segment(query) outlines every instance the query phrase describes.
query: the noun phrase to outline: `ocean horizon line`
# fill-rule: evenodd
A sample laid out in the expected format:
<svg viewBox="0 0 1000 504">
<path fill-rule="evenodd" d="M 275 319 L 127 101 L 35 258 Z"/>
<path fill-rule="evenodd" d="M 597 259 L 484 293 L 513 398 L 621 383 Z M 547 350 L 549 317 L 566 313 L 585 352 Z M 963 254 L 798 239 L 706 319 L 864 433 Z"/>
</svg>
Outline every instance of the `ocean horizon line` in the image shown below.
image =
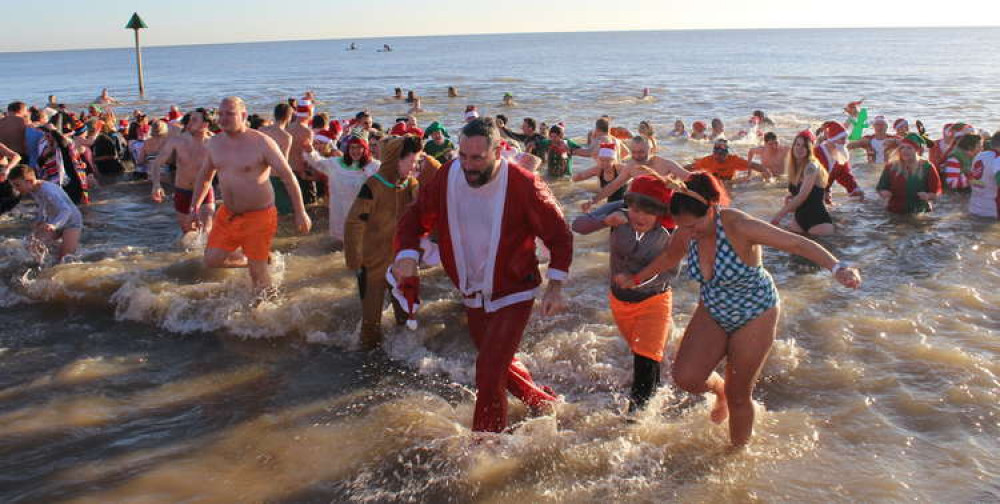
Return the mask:
<svg viewBox="0 0 1000 504">
<path fill-rule="evenodd" d="M 681 28 L 618 30 L 586 30 L 535 32 L 494 32 L 427 35 L 388 35 L 374 36 L 285 39 L 222 42 L 199 42 L 175 44 L 156 44 L 142 45 L 143 49 L 160 48 L 265 44 L 309 42 L 342 41 L 398 40 L 455 37 L 525 36 L 567 34 L 655 33 L 660 32 L 756 32 L 779 31 L 859 31 L 924 29 L 928 30 L 949 29 L 1000 29 L 1000 25 L 960 26 L 938 25 L 940 26 L 876 26 L 854 27 L 797 27 L 791 28 L 779 27 L 737 28 Z M 109 51 L 134 48 L 130 43 L 119 46 L 74 48 L 58 48 L 34 50 L 0 50 L 0 55 L 11 54 L 36 54 L 62 52 Z"/>
</svg>

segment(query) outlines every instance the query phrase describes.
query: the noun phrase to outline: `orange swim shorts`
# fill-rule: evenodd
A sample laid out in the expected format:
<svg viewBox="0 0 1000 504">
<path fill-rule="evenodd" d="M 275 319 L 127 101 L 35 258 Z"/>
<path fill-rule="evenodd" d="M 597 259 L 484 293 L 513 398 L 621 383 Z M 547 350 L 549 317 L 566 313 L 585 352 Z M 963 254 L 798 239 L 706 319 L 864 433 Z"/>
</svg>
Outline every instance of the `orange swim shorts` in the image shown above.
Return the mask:
<svg viewBox="0 0 1000 504">
<path fill-rule="evenodd" d="M 264 261 L 268 260 L 273 239 L 277 229 L 277 209 L 273 206 L 265 209 L 233 214 L 224 203 L 216 212 L 213 222 L 213 227 L 208 239 L 207 248 L 216 248 L 230 253 L 241 247 L 244 254 L 249 260 L 258 261 Z"/>
<path fill-rule="evenodd" d="M 629 303 L 618 300 L 613 294 L 609 294 L 611 311 L 622 336 L 628 344 L 633 353 L 660 362 L 663 358 L 664 349 L 670 332 L 671 326 L 672 292 L 668 289 L 665 293 L 656 295 L 637 303 Z"/>
</svg>

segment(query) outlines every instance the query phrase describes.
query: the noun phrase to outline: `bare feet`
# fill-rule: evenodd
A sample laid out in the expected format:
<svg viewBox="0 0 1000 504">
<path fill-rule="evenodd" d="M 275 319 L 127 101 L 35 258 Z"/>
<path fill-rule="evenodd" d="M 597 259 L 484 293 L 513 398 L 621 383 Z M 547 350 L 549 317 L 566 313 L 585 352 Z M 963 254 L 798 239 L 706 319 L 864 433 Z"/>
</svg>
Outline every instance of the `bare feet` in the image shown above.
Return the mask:
<svg viewBox="0 0 1000 504">
<path fill-rule="evenodd" d="M 711 421 L 717 424 L 720 424 L 728 418 L 728 407 L 726 397 L 724 391 L 724 386 L 719 386 L 717 391 L 713 391 L 716 395 L 715 403 L 712 408 L 710 415 Z"/>
</svg>

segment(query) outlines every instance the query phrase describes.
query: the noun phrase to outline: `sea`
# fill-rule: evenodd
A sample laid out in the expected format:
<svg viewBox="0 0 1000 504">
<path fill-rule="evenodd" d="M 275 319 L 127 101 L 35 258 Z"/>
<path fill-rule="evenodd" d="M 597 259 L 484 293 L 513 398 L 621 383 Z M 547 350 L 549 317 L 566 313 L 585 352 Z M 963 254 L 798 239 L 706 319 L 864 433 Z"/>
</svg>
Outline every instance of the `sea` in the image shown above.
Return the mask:
<svg viewBox="0 0 1000 504">
<path fill-rule="evenodd" d="M 834 190 L 836 234 L 821 243 L 860 269 L 865 283 L 852 291 L 806 260 L 768 248 L 763 256 L 783 299 L 777 337 L 755 390 L 756 425 L 752 443 L 743 450 L 729 450 L 727 429 L 708 420 L 711 401 L 679 390 L 671 383 L 669 363 L 697 302 L 698 288 L 683 271 L 674 286 L 673 328 L 661 388 L 646 411 L 633 418 L 624 414 L 633 360 L 608 311 L 607 234 L 576 236 L 566 312 L 552 317 L 533 314 L 518 354 L 537 379 L 564 397 L 555 414 L 533 417 L 512 397 L 510 433 L 491 437 L 472 434 L 475 354 L 456 292 L 439 268 L 424 271 L 419 329 L 394 328 L 386 311 L 384 352 L 359 351 L 360 306 L 354 276 L 328 238 L 324 205 L 313 206 L 314 231 L 298 237 L 291 222 L 281 222 L 273 270 L 282 294 L 261 304 L 251 302 L 245 271 L 206 271 L 200 247 L 180 240 L 171 206 L 151 203 L 149 182 L 123 181 L 98 187 L 84 209 L 83 246 L 74 260 L 56 267 L 39 262 L 25 247 L 34 205 L 26 203 L 0 219 L 0 503 L 340 503 L 875 502 L 1000 503 L 1000 224 L 969 216 L 966 196 L 945 193 L 932 213 L 916 217 L 890 216 L 873 191 L 879 171 L 854 152 L 855 172 L 870 198 L 860 201 Z M 252 112 L 268 116 L 276 103 L 314 90 L 319 110 L 343 119 L 367 109 L 385 126 L 407 112 L 407 105 L 391 96 L 396 86 L 422 96 L 421 126 L 437 120 L 456 133 L 467 105 L 509 117 L 515 130 L 524 117 L 566 125 L 569 137 L 582 141 L 601 114 L 634 131 L 639 120 L 651 121 L 660 137 L 659 155 L 685 163 L 712 151 L 705 142 L 667 139 L 674 121 L 722 119 L 731 133 L 745 127 L 753 109 L 765 111 L 783 141 L 826 120 L 843 120 L 846 103 L 862 99 L 870 114 L 922 122 L 936 139 L 944 124 L 961 121 L 991 132 L 1000 128 L 999 28 L 664 31 L 493 35 L 278 42 L 144 48 L 146 97 L 138 97 L 133 49 L 0 53 L 0 100 L 44 104 L 48 94 L 78 110 L 105 88 L 120 101 L 119 115 L 137 109 L 162 117 L 170 105 L 215 107 L 227 95 L 243 96 Z M 734 206 L 769 221 L 787 194 L 784 184 L 756 179 L 731 185 Z M 597 181 L 550 183 L 568 219 L 579 216 Z M 730 143 L 738 155 L 757 144 L 754 136 Z M 515 106 L 501 106 L 504 92 L 514 95 Z"/>
</svg>

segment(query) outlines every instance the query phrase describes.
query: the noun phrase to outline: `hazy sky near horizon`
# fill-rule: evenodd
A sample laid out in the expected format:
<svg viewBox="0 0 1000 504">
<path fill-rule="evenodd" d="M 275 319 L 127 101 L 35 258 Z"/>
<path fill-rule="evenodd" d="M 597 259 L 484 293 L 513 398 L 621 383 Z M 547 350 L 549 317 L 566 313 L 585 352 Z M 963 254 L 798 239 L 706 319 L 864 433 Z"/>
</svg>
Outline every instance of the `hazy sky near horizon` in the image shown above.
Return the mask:
<svg viewBox="0 0 1000 504">
<path fill-rule="evenodd" d="M 997 20 L 994 3 L 986 0 L 967 0 L 955 8 L 919 8 L 913 0 L 843 0 L 831 2 L 792 0 L 713 0 L 707 1 L 633 0 L 619 4 L 605 0 L 551 0 L 547 1 L 509 0 L 492 3 L 469 0 L 433 0 L 428 2 L 313 0 L 282 1 L 250 0 L 97 0 L 50 0 L 44 1 L 0 0 L 6 19 L 0 31 L 0 52 L 15 51 L 124 47 L 133 45 L 132 34 L 123 28 L 134 10 L 150 25 L 141 35 L 144 46 L 285 40 L 332 39 L 484 33 L 688 29 L 819 28 L 935 26 L 998 26 Z"/>
</svg>

